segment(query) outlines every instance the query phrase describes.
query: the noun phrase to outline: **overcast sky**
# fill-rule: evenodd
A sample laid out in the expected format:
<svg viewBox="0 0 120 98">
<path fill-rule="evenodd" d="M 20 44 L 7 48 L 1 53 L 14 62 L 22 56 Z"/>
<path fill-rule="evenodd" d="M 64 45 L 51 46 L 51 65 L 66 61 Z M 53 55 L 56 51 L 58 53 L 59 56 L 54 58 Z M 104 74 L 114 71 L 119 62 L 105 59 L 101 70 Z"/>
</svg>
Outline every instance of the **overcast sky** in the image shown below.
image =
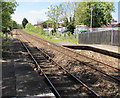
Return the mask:
<svg viewBox="0 0 120 98">
<path fill-rule="evenodd" d="M 23 19 L 23 18 L 27 18 L 30 23 L 35 24 L 38 22 L 36 21 L 43 21 L 47 20 L 47 17 L 45 13 L 48 11 L 48 7 L 51 5 L 54 5 L 62 3 L 62 2 L 59 1 L 69 1 L 67 0 L 17 0 L 18 4 L 19 4 L 16 9 L 15 14 L 12 15 L 12 19 L 16 21 L 17 23 L 21 24 Z M 115 10 L 116 11 L 112 13 L 112 15 L 114 19 L 118 20 L 118 2 L 114 2 Z M 81 0 L 76 0 L 79 1 Z"/>
</svg>

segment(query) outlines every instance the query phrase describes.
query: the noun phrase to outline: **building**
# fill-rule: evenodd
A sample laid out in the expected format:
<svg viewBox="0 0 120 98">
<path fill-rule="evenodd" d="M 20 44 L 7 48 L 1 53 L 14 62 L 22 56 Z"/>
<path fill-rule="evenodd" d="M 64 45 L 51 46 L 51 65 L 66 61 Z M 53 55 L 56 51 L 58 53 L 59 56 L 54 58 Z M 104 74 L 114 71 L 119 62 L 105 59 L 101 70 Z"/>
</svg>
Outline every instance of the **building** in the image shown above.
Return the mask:
<svg viewBox="0 0 120 98">
<path fill-rule="evenodd" d="M 39 24 L 35 24 L 34 26 L 35 28 L 39 28 L 41 26 Z"/>
<path fill-rule="evenodd" d="M 38 28 L 41 26 L 44 28 L 47 28 L 52 27 L 52 23 L 51 22 L 47 23 L 49 22 L 40 22 L 34 25 L 37 29 Z"/>
<path fill-rule="evenodd" d="M 119 23 L 114 19 L 112 19 L 111 22 L 111 24 L 104 25 L 100 26 L 103 28 L 108 27 L 120 27 L 120 23 Z"/>
</svg>

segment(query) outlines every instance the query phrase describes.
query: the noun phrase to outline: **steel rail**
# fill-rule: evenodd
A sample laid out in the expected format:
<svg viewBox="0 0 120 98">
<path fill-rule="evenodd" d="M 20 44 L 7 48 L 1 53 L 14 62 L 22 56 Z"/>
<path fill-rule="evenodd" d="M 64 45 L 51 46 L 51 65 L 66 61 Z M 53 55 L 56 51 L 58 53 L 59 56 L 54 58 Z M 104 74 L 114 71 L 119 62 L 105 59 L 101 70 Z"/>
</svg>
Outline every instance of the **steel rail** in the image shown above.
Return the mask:
<svg viewBox="0 0 120 98">
<path fill-rule="evenodd" d="M 103 64 L 107 66 L 115 69 L 119 71 L 120 71 L 120 69 L 112 66 L 110 65 L 97 60 L 89 57 L 76 52 L 76 51 L 70 49 L 62 46 L 60 46 L 56 44 L 46 40 L 37 36 L 30 34 L 27 35 L 32 35 L 33 37 L 37 37 L 42 40 L 46 42 L 56 46 L 57 47 L 59 47 L 65 49 L 65 50 L 73 52 L 77 55 L 79 55 L 92 60 L 101 64 Z M 40 41 L 38 39 L 35 40 Z"/>
<path fill-rule="evenodd" d="M 88 89 L 88 91 L 90 91 L 91 93 L 94 94 L 96 97 L 101 98 L 101 96 L 97 94 L 97 93 L 87 86 L 87 85 L 84 83 L 82 81 L 69 72 L 69 71 L 62 67 L 62 66 L 59 65 L 58 63 L 54 61 L 49 55 L 45 53 L 43 50 L 39 49 L 36 46 L 37 50 L 38 50 L 43 53 L 42 53 L 48 60 L 52 61 L 55 65 L 61 67 L 65 72 L 67 72 L 73 79 L 76 80 L 76 82 L 77 82 L 83 85 L 85 88 Z M 32 43 L 30 43 L 33 47 L 34 45 Z M 40 64 L 37 63 L 38 65 Z M 27 40 L 29 42 L 29 41 Z M 32 57 L 34 57 L 32 56 Z M 32 54 L 31 54 L 32 55 Z M 35 60 L 36 61 L 36 60 Z"/>
<path fill-rule="evenodd" d="M 79 79 L 76 77 L 71 73 L 63 67 L 61 66 L 50 57 L 50 56 L 40 49 L 36 48 L 49 58 L 49 60 L 50 60 L 56 64 L 56 65 L 60 67 L 65 71 L 74 79 L 81 84 L 86 88 L 93 94 L 96 95 L 96 96 L 101 98 L 100 95 L 99 95 L 94 91 L 90 88 L 84 83 Z"/>
<path fill-rule="evenodd" d="M 116 80 L 120 85 L 120 80 L 112 76 L 111 76 L 100 70 L 99 70 L 96 68 L 91 64 L 87 64 L 83 62 L 80 61 L 80 60 L 73 57 L 67 54 L 65 54 L 65 53 L 58 50 L 56 51 L 58 51 L 62 53 L 63 53 L 63 54 L 68 56 L 81 63 L 97 71 L 98 71 L 104 75 L 105 75 L 114 80 Z M 55 48 L 55 50 L 56 50 L 56 49 Z"/>
<path fill-rule="evenodd" d="M 67 56 L 72 58 L 77 61 L 93 69 L 103 74 L 104 75 L 105 75 L 114 80 L 116 80 L 120 85 L 120 80 L 112 76 L 111 76 L 100 70 L 99 70 L 96 68 L 91 64 L 87 64 L 83 62 L 82 62 L 78 59 L 74 57 L 72 57 L 72 56 L 58 50 L 54 48 L 55 50 L 60 52 L 61 53 L 62 53 Z"/>
<path fill-rule="evenodd" d="M 91 64 L 87 64 L 82 62 L 78 59 L 74 57 L 72 57 L 72 56 L 65 53 L 56 49 L 56 48 L 53 49 L 69 57 L 73 58 L 73 59 L 78 61 L 79 62 L 80 62 L 85 65 L 86 65 L 91 68 L 103 74 L 104 75 L 105 75 L 112 79 L 116 81 L 120 84 L 120 80 L 112 76 L 111 76 L 100 70 L 99 70 L 96 68 Z M 48 42 L 45 40 L 41 38 L 39 38 L 46 42 L 57 46 L 58 47 L 65 48 L 63 49 L 69 50 L 64 47 L 62 47 L 50 42 Z M 49 47 L 53 48 L 53 47 L 49 45 Z M 38 41 L 40 40 L 36 39 L 34 39 Z M 35 36 L 34 35 L 34 37 L 35 37 Z M 42 42 L 42 44 L 43 44 L 43 43 Z M 71 50 L 70 49 L 70 51 L 71 51 Z M 75 51 L 74 50 L 74 52 L 75 52 Z M 117 70 L 118 70 L 118 69 L 117 68 Z"/>
<path fill-rule="evenodd" d="M 59 93 L 54 86 L 46 75 L 43 71 L 38 63 L 30 51 L 25 44 L 21 41 L 22 44 L 29 54 L 37 66 L 39 68 L 46 79 L 51 86 L 56 97 L 62 98 L 61 97 Z"/>
</svg>

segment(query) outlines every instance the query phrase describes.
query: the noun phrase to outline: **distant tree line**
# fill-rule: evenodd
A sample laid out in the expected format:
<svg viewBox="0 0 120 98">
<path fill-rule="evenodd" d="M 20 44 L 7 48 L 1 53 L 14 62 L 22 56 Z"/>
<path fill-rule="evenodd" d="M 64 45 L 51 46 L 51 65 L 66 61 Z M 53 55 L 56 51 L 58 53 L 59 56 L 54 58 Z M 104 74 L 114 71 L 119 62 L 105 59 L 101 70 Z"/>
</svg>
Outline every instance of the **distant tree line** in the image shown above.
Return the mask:
<svg viewBox="0 0 120 98">
<path fill-rule="evenodd" d="M 73 34 L 75 27 L 75 25 L 88 25 L 86 26 L 90 27 L 91 17 L 91 11 L 92 13 L 92 27 L 100 27 L 102 25 L 106 25 L 111 23 L 112 16 L 111 13 L 112 12 L 115 10 L 113 2 L 105 2 L 98 0 L 94 2 L 92 1 L 94 0 L 83 0 L 83 3 L 82 1 L 80 2 L 65 2 L 58 5 L 50 6 L 47 15 L 51 21 L 53 21 L 54 25 L 53 23 L 54 32 L 56 32 L 57 24 L 58 22 L 63 21 L 65 26 L 66 26 L 68 31 L 69 31 Z"/>
</svg>

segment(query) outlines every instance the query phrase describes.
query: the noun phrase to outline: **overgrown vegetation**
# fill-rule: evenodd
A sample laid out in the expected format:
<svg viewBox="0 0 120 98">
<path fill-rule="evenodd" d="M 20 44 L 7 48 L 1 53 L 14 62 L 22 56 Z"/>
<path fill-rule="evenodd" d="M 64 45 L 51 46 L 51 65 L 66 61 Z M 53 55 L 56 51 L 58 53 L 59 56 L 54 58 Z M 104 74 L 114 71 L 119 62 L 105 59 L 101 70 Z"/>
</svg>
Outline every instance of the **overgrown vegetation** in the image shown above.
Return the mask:
<svg viewBox="0 0 120 98">
<path fill-rule="evenodd" d="M 5 0 L 2 0 L 4 1 L 0 3 L 0 5 L 2 8 L 2 27 L 1 26 L 0 28 L 2 28 L 2 31 L 3 33 L 7 33 L 5 32 L 12 30 L 14 27 L 16 23 L 16 22 L 11 19 L 11 14 L 13 14 L 16 8 L 17 4 L 18 3 L 14 0 L 11 2 L 5 2 Z"/>
<path fill-rule="evenodd" d="M 10 40 L 6 40 L 2 42 L 2 46 L 7 46 L 12 44 L 12 41 Z"/>
<path fill-rule="evenodd" d="M 71 32 L 63 33 L 57 32 L 53 34 L 51 33 L 53 32 L 48 32 L 43 30 L 43 27 L 37 28 L 35 28 L 32 24 L 28 23 L 26 26 L 26 28 L 24 30 L 29 33 L 32 34 L 34 34 L 43 38 L 53 41 L 63 41 L 63 40 L 75 43 L 79 42 L 78 41 L 78 37 L 77 39 L 78 35 L 79 34 L 73 33 L 75 34 L 71 34 Z"/>
<path fill-rule="evenodd" d="M 14 14 L 14 10 L 15 11 L 17 6 L 18 6 L 17 2 L 14 0 L 10 1 L 12 0 L 9 0 L 5 1 L 7 0 L 2 0 L 2 2 L 0 2 L 0 6 L 2 13 L 0 12 L 2 17 L 1 18 L 0 20 L 2 19 L 2 21 L 0 21 L 0 23 L 1 24 L 3 25 L 0 25 L 0 27 L 0 28 L 3 33 L 2 35 L 1 33 L 2 36 L 0 37 L 3 37 L 3 34 L 7 37 L 5 38 L 8 39 L 8 33 L 14 29 L 22 28 L 21 25 L 17 24 L 16 21 L 12 20 L 11 15 Z"/>
</svg>

